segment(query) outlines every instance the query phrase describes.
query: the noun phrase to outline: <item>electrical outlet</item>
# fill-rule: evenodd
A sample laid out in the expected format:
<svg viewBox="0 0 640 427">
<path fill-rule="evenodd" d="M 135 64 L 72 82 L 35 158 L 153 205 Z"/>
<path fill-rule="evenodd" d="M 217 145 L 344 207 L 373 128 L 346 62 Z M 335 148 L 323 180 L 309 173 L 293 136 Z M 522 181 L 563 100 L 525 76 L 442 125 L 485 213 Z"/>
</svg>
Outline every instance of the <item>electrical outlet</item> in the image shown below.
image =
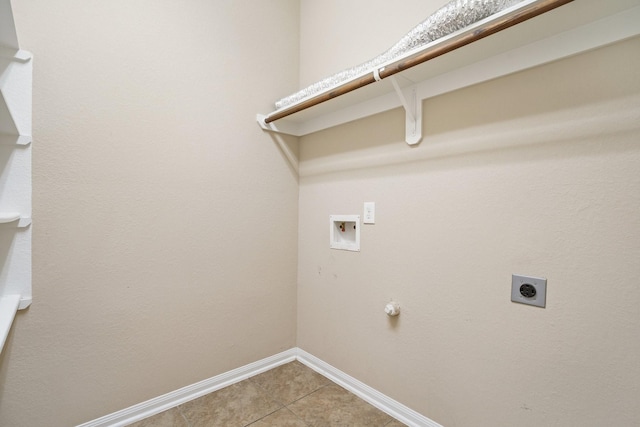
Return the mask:
<svg viewBox="0 0 640 427">
<path fill-rule="evenodd" d="M 512 275 L 511 301 L 540 307 L 544 308 L 546 305 L 546 286 L 547 282 L 546 278 L 540 278 L 518 275 Z"/>
<path fill-rule="evenodd" d="M 364 216 L 363 223 L 366 224 L 375 224 L 375 202 L 365 202 L 364 205 Z"/>
</svg>

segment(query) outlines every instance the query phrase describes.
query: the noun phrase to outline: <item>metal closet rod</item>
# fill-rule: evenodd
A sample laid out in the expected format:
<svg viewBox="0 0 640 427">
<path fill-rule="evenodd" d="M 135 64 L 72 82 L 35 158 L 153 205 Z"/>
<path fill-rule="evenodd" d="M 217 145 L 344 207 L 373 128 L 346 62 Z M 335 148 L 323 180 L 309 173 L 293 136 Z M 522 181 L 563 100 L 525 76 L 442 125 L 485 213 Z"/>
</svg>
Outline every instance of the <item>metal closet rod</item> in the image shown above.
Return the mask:
<svg viewBox="0 0 640 427">
<path fill-rule="evenodd" d="M 337 97 L 408 69 L 459 48 L 554 9 L 565 4 L 572 2 L 574 0 L 541 0 L 518 9 L 511 13 L 489 22 L 471 32 L 465 32 L 442 43 L 400 59 L 370 72 L 365 75 L 346 82 L 328 91 L 319 94 L 295 104 L 269 114 L 264 120 L 265 123 L 270 123 Z M 375 77 L 375 71 L 378 71 L 379 79 Z"/>
</svg>

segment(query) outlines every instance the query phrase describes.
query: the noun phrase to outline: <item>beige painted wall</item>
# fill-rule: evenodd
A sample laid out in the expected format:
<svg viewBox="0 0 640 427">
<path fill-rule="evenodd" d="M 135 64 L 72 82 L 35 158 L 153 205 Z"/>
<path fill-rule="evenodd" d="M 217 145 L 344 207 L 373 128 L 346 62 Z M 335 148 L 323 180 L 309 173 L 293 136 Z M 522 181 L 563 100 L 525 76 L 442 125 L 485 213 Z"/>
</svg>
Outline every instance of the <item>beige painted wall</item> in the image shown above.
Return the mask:
<svg viewBox="0 0 640 427">
<path fill-rule="evenodd" d="M 297 88 L 298 27 L 299 9 L 297 0 L 247 1 L 65 0 L 13 1 L 21 47 L 34 52 L 33 241 L 33 306 L 19 314 L 0 360 L 0 426 L 73 426 L 294 347 L 295 343 L 298 179 L 271 138 L 255 124 L 255 113 L 269 110 L 274 99 Z"/>
<path fill-rule="evenodd" d="M 630 425 L 637 423 L 639 298 L 634 280 L 640 273 L 639 81 L 640 40 L 630 41 L 424 102 L 426 140 L 414 150 L 402 143 L 403 114 L 395 111 L 302 138 L 299 215 L 297 178 L 270 137 L 253 125 L 255 112 L 269 111 L 272 101 L 304 84 L 380 53 L 442 2 L 407 1 L 402 8 L 380 1 L 318 2 L 289 0 L 216 2 L 33 0 L 13 2 L 21 44 L 35 54 L 34 97 L 34 304 L 19 315 L 0 359 L 0 426 L 70 426 L 99 417 L 297 345 L 447 427 L 511 425 L 523 426 Z M 363 201 L 377 202 L 377 224 L 363 228 L 361 254 L 328 250 L 327 215 L 334 213 L 361 213 Z M 512 272 L 546 276 L 549 280 L 548 306 L 543 310 L 510 303 L 509 283 Z M 400 301 L 404 312 L 396 322 L 389 322 L 382 309 L 391 297 Z M 393 12 L 394 20 L 382 28 L 372 24 Z M 327 43 L 327 27 L 337 40 L 348 39 L 346 44 Z M 298 315 L 296 324 L 296 260 L 298 256 Z M 368 19 L 352 20 L 358 8 Z"/>
<path fill-rule="evenodd" d="M 635 39 L 425 101 L 425 139 L 414 149 L 404 143 L 404 115 L 399 109 L 301 138 L 298 298 L 298 346 L 447 427 L 524 426 L 634 426 L 640 424 L 640 366 L 639 362 L 640 296 L 636 279 L 640 274 L 640 149 L 640 39 Z M 376 201 L 376 225 L 363 225 L 360 253 L 328 249 L 328 218 L 330 214 L 362 214 L 363 201 Z M 541 309 L 510 302 L 511 273 L 548 277 L 547 308 Z M 326 28 L 346 28 L 345 20 L 366 32 L 376 21 L 362 24 L 333 10 L 326 11 Z M 303 24 L 301 51 L 313 52 L 324 34 L 310 34 Z M 402 315 L 392 322 L 382 310 L 391 297 L 401 302 Z M 322 48 L 310 62 L 323 64 Z M 336 46 L 335 56 L 341 56 L 342 46 Z"/>
</svg>

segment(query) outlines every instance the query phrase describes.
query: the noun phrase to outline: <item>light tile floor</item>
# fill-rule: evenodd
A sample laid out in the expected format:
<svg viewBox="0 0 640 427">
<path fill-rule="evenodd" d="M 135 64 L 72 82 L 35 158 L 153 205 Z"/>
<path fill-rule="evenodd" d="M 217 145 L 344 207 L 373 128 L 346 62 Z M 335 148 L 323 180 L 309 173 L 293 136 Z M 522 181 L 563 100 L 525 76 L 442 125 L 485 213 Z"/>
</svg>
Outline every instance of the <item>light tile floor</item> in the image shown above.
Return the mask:
<svg viewBox="0 0 640 427">
<path fill-rule="evenodd" d="M 131 425 L 131 427 L 284 427 L 399 427 L 404 425 L 301 363 L 294 361 L 212 393 Z"/>
</svg>

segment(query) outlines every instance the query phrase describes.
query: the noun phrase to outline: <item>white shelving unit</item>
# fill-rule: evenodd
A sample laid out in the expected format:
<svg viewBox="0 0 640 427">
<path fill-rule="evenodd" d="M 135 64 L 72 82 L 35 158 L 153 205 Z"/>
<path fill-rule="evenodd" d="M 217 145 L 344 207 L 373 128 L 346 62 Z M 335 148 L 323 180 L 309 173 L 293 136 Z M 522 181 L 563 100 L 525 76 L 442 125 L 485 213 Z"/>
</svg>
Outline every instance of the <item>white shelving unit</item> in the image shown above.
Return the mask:
<svg viewBox="0 0 640 427">
<path fill-rule="evenodd" d="M 31 279 L 31 196 L 32 62 L 31 53 L 20 49 L 14 22 L 10 0 L 0 0 L 0 267 L 0 328 L 0 352 L 4 345 L 17 311 L 28 307 L 32 302 Z"/>
<path fill-rule="evenodd" d="M 569 3 L 399 73 L 283 118 L 268 122 L 264 121 L 282 110 L 257 115 L 258 124 L 266 131 L 302 136 L 403 106 L 407 112 L 406 142 L 410 144 L 416 144 L 417 134 L 421 134 L 421 124 L 414 122 L 423 100 L 472 85 L 497 78 L 624 40 L 640 34 L 640 0 L 575 0 Z M 490 18 L 445 38 L 455 37 L 464 32 L 472 32 L 499 16 Z M 434 49 L 447 40 L 437 40 L 422 49 Z M 523 7 L 541 0 L 525 0 L 519 7 Z M 305 103 L 305 99 L 293 105 Z"/>
</svg>

